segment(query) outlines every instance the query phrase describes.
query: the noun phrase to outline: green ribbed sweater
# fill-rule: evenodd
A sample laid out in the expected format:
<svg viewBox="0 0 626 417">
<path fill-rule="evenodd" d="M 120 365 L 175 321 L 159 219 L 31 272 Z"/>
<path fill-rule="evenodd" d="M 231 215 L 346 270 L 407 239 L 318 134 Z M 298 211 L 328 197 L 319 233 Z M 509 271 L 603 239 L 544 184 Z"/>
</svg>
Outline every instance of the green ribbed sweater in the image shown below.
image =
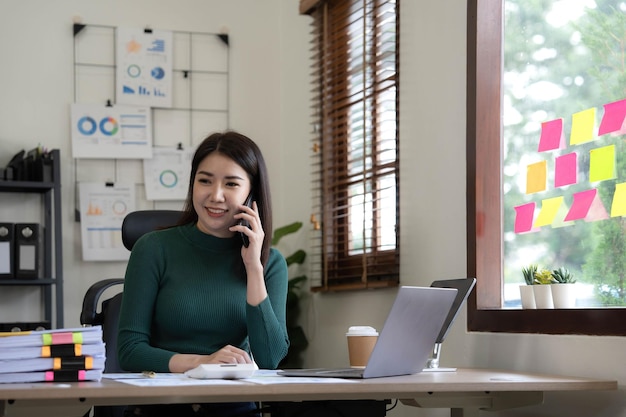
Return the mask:
<svg viewBox="0 0 626 417">
<path fill-rule="evenodd" d="M 241 240 L 239 235 L 229 238 L 218 238 L 202 232 L 193 224 L 148 233 L 141 237 L 134 246 L 126 271 L 118 337 L 118 356 L 123 369 L 134 372 L 146 371 L 169 372 L 168 363 L 175 353 L 210 354 L 229 344 L 251 352 L 256 363 L 263 369 L 275 369 L 282 358 L 286 355 L 289 343 L 286 328 L 287 265 L 282 255 L 273 247 L 264 272 L 268 297 L 256 307 L 246 303 L 246 278 L 241 256 Z"/>
</svg>

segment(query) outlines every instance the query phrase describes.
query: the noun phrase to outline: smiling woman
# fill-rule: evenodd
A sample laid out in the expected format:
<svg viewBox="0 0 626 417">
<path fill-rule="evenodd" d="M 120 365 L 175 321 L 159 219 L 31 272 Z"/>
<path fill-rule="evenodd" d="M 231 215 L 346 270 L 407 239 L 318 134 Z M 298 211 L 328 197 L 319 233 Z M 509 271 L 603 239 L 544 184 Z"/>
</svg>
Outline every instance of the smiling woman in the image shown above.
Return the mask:
<svg viewBox="0 0 626 417">
<path fill-rule="evenodd" d="M 287 263 L 278 250 L 271 248 L 271 223 L 271 207 L 267 170 L 260 150 L 252 140 L 236 132 L 212 134 L 198 146 L 192 161 L 189 189 L 182 216 L 177 226 L 143 235 L 133 247 L 125 276 L 124 294 L 119 324 L 118 348 L 120 364 L 127 371 L 185 372 L 204 364 L 235 363 L 256 363 L 260 368 L 275 369 L 287 353 L 289 343 L 286 325 Z M 195 415 L 191 404 L 180 407 L 146 406 L 131 407 L 130 414 L 150 417 Z M 227 416 L 251 411 L 256 415 L 254 403 L 226 405 L 202 404 L 203 413 Z M 256 199 L 250 208 L 243 204 L 252 191 Z M 239 233 L 245 233 L 249 240 L 249 246 L 244 245 Z M 249 221 L 250 228 L 237 223 L 242 219 Z"/>
</svg>

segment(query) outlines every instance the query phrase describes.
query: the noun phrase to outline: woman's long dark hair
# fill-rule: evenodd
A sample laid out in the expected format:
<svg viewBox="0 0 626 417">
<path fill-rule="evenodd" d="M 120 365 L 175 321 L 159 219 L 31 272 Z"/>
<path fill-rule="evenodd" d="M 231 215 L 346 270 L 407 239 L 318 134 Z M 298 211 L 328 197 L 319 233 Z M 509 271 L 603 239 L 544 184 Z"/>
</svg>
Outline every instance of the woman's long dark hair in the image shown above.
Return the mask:
<svg viewBox="0 0 626 417">
<path fill-rule="evenodd" d="M 193 205 L 193 188 L 197 171 L 200 164 L 210 153 L 217 152 L 231 159 L 245 170 L 249 177 L 251 184 L 251 191 L 257 204 L 260 218 L 265 234 L 261 252 L 261 262 L 265 266 L 269 256 L 273 231 L 271 199 L 267 169 L 262 153 L 256 143 L 246 136 L 234 131 L 227 131 L 222 133 L 215 133 L 205 138 L 196 150 L 192 162 L 190 179 L 187 197 L 183 209 L 183 213 L 178 223 L 180 225 L 191 223 L 197 223 L 198 217 Z"/>
</svg>

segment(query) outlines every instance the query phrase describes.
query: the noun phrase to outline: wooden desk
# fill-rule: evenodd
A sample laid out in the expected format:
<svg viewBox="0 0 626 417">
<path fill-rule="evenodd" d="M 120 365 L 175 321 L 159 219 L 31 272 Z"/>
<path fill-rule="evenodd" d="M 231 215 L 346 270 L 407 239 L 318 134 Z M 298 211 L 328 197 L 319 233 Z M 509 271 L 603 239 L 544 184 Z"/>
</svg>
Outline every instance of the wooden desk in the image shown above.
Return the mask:
<svg viewBox="0 0 626 417">
<path fill-rule="evenodd" d="M 112 380 L 103 380 L 99 382 L 19 384 L 0 384 L 0 417 L 29 416 L 81 416 L 93 405 L 107 405 L 212 402 L 261 401 L 377 400 L 398 399 L 404 404 L 428 408 L 450 408 L 452 417 L 478 416 L 480 410 L 497 410 L 539 404 L 543 401 L 543 392 L 559 391 L 617 390 L 617 381 L 532 374 L 497 370 L 460 369 L 456 372 L 425 372 L 414 375 L 320 384 L 309 383 L 267 384 L 242 383 L 235 385 L 186 386 L 178 387 L 139 387 Z"/>
</svg>

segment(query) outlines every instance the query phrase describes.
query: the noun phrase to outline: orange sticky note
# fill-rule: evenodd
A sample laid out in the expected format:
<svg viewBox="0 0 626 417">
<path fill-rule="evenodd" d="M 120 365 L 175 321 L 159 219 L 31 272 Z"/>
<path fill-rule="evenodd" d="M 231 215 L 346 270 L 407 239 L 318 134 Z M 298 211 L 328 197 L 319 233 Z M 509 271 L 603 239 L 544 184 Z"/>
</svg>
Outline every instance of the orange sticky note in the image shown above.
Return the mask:
<svg viewBox="0 0 626 417">
<path fill-rule="evenodd" d="M 545 160 L 540 162 L 534 163 L 527 166 L 526 194 L 530 194 L 546 190 L 547 164 Z"/>
<path fill-rule="evenodd" d="M 533 227 L 539 227 L 549 225 L 553 223 L 555 219 L 557 213 L 564 199 L 562 196 L 542 200 L 542 206 L 538 216 L 534 223 Z"/>
<path fill-rule="evenodd" d="M 592 182 L 602 181 L 615 178 L 615 145 L 608 145 L 610 146 L 592 149 L 590 152 L 589 181 Z"/>
<path fill-rule="evenodd" d="M 611 208 L 611 217 L 626 216 L 626 183 L 621 183 L 616 185 Z"/>
<path fill-rule="evenodd" d="M 593 140 L 593 134 L 595 123 L 596 108 L 591 108 L 572 115 L 572 127 L 570 135 L 570 145 L 574 145 L 584 143 Z"/>
</svg>

